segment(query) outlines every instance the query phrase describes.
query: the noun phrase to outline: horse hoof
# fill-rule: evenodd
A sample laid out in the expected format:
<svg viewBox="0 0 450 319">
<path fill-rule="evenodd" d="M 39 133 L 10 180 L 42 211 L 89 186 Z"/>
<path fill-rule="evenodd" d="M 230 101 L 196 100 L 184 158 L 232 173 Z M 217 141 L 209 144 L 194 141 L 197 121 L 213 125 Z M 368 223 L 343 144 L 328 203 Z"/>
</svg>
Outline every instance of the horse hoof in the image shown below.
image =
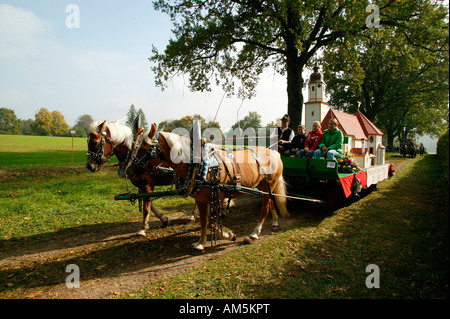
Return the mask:
<svg viewBox="0 0 450 319">
<path fill-rule="evenodd" d="M 237 238 L 235 234 L 233 232 L 233 235 L 231 239 L 231 241 L 236 241 Z"/>
<path fill-rule="evenodd" d="M 259 239 L 258 235 L 254 234 L 253 234 L 249 236 L 250 239 L 255 241 Z"/>
<path fill-rule="evenodd" d="M 272 225 L 272 231 L 277 231 L 281 228 L 280 227 L 279 225 Z"/>
<path fill-rule="evenodd" d="M 146 234 L 144 230 L 141 230 L 137 232 L 136 235 L 139 236 L 146 237 Z"/>
<path fill-rule="evenodd" d="M 243 244 L 250 244 L 254 243 L 255 240 L 250 237 L 245 237 L 243 240 Z"/>
<path fill-rule="evenodd" d="M 195 249 L 199 251 L 203 251 L 204 249 L 203 245 L 201 244 L 196 244 L 194 245 L 194 249 Z"/>
<path fill-rule="evenodd" d="M 162 228 L 166 228 L 169 224 L 169 219 L 162 221 Z"/>
</svg>

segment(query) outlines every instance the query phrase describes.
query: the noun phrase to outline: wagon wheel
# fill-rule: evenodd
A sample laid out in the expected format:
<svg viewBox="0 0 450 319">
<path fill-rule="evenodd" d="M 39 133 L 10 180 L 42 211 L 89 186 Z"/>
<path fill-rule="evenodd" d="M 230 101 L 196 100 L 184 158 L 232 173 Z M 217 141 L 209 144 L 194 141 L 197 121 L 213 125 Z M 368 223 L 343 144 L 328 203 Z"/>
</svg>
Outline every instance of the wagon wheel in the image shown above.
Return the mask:
<svg viewBox="0 0 450 319">
<path fill-rule="evenodd" d="M 339 200 L 338 192 L 337 187 L 330 187 L 328 191 L 326 202 L 327 207 L 329 211 L 331 211 L 335 209 L 338 206 Z"/>
<path fill-rule="evenodd" d="M 342 198 L 341 193 L 340 185 L 338 185 L 335 181 L 331 181 L 327 183 L 327 187 L 325 188 L 324 197 L 324 213 L 328 214 L 337 209 L 341 203 Z"/>
</svg>

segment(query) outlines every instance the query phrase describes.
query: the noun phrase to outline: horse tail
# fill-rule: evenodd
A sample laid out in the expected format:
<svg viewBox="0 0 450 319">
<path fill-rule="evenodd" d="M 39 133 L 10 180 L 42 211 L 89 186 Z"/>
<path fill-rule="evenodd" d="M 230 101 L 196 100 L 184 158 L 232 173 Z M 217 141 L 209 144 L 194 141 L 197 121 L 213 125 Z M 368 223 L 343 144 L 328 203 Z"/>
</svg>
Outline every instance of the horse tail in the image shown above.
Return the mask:
<svg viewBox="0 0 450 319">
<path fill-rule="evenodd" d="M 275 203 L 281 216 L 289 216 L 289 214 L 287 208 L 287 202 L 286 193 L 287 195 L 286 184 L 283 175 L 280 175 L 280 176 L 276 185 L 273 191 L 273 192 L 275 199 Z M 281 195 L 282 196 L 277 196 L 277 195 Z"/>
</svg>

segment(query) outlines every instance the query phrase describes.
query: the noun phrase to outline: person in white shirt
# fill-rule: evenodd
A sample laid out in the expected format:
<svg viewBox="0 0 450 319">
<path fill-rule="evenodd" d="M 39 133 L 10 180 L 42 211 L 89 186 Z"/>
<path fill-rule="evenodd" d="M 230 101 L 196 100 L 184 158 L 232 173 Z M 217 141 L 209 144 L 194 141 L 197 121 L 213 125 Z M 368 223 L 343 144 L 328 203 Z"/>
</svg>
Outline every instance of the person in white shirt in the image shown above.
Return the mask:
<svg viewBox="0 0 450 319">
<path fill-rule="evenodd" d="M 290 128 L 289 127 L 290 120 L 290 116 L 286 114 L 282 117 L 281 122 L 281 127 L 277 127 L 277 129 L 273 131 L 270 137 L 271 139 L 271 143 L 272 145 L 276 143 L 276 138 L 278 142 L 278 151 L 282 154 L 283 154 L 285 150 L 289 150 L 291 142 L 295 135 L 294 131 Z"/>
</svg>

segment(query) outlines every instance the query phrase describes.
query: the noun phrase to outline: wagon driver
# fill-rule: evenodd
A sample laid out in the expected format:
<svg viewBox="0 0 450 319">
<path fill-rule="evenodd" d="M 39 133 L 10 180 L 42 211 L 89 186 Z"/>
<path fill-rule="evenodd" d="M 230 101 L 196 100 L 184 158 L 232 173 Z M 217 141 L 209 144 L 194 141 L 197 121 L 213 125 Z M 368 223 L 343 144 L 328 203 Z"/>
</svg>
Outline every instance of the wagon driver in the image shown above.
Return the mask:
<svg viewBox="0 0 450 319">
<path fill-rule="evenodd" d="M 290 128 L 289 129 L 290 117 L 287 113 L 282 117 L 281 122 L 281 127 L 277 127 L 277 128 L 271 135 L 271 140 L 272 142 L 274 137 L 278 137 L 278 151 L 282 154 L 283 154 L 285 150 L 289 150 L 290 148 L 291 142 L 295 135 L 294 131 Z"/>
</svg>

